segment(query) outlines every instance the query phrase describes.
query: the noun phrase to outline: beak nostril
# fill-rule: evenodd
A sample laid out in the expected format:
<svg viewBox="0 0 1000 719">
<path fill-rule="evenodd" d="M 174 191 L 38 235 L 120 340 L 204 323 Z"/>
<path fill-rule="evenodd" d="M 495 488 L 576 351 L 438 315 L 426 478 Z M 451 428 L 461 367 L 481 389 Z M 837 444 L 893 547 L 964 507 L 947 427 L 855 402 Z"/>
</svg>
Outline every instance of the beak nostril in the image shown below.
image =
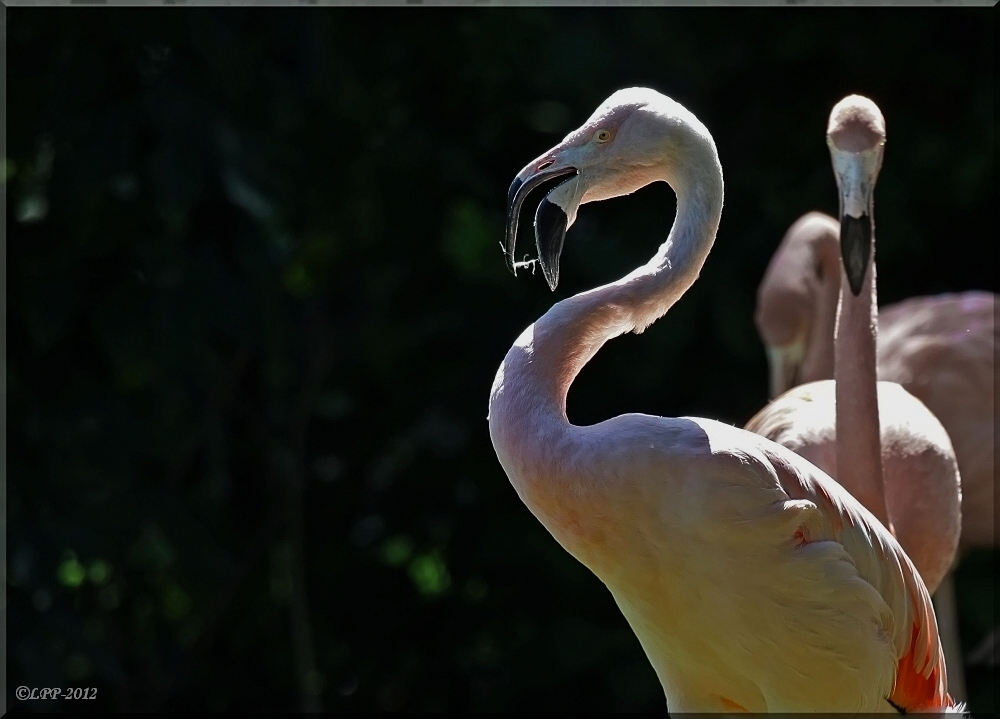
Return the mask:
<svg viewBox="0 0 1000 719">
<path fill-rule="evenodd" d="M 543 170 L 553 164 L 554 160 L 547 160 L 540 164 L 537 169 L 539 171 Z"/>
</svg>

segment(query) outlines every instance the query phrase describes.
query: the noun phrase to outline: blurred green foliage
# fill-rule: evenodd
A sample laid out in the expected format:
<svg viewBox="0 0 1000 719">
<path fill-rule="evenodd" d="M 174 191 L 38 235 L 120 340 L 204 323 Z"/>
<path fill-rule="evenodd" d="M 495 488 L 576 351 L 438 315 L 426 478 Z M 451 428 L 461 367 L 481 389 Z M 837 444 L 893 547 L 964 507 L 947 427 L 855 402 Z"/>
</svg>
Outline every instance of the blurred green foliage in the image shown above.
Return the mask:
<svg viewBox="0 0 1000 719">
<path fill-rule="evenodd" d="M 569 398 L 573 421 L 586 424 L 625 411 L 709 416 L 741 425 L 766 399 L 766 364 L 751 321 L 756 285 L 785 228 L 807 209 L 836 210 L 836 194 L 822 133 L 829 108 L 849 91 L 875 97 L 888 121 L 888 151 L 878 190 L 880 297 L 885 302 L 939 291 L 996 287 L 989 257 L 995 86 L 990 9 L 598 9 L 37 9 L 7 8 L 8 141 L 3 173 L 8 199 L 8 686 L 97 686 L 100 710 L 663 710 L 663 694 L 637 642 L 603 586 L 559 547 L 517 499 L 493 454 L 484 418 L 491 379 L 512 340 L 556 299 L 619 276 L 647 258 L 669 225 L 674 197 L 664 185 L 583 210 L 568 239 L 559 293 L 549 294 L 540 276 L 509 276 L 499 249 L 507 185 L 518 170 L 579 123 L 614 89 L 642 83 L 667 93 L 698 114 L 715 136 L 726 175 L 726 205 L 718 240 L 700 280 L 670 315 L 643 335 L 609 343 L 583 373 Z M 992 552 L 968 557 L 959 572 L 962 629 L 969 648 L 993 625 Z M 995 669 L 968 667 L 973 709 L 992 710 Z M 14 703 L 7 707 L 51 710 L 53 702 Z"/>
</svg>

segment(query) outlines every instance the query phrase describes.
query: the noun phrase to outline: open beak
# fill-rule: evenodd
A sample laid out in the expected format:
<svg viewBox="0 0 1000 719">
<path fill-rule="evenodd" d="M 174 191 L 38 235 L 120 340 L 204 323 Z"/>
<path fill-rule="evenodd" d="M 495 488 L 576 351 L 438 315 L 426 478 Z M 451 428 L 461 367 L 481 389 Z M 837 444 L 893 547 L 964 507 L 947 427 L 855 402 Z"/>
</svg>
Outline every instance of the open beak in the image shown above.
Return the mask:
<svg viewBox="0 0 1000 719">
<path fill-rule="evenodd" d="M 843 264 L 851 291 L 856 296 L 860 294 L 862 283 L 870 261 L 872 246 L 873 224 L 872 212 L 874 187 L 881 163 L 881 147 L 866 151 L 852 152 L 841 150 L 831 145 L 831 157 L 840 194 L 840 245 Z"/>
<path fill-rule="evenodd" d="M 798 377 L 804 354 L 804 343 L 800 341 L 784 346 L 767 346 L 766 350 L 769 367 L 769 396 L 772 400 L 798 384 Z"/>
<path fill-rule="evenodd" d="M 535 161 L 519 173 L 512 183 L 508 195 L 506 233 L 504 247 L 508 268 L 516 275 L 517 264 L 514 256 L 519 217 L 525 198 L 534 190 L 544 183 L 561 178 L 566 182 L 577 176 L 578 172 L 575 167 L 535 170 L 539 162 Z M 566 212 L 556 204 L 544 198 L 535 213 L 535 231 L 539 262 L 550 289 L 554 290 L 558 282 L 559 260 L 568 224 Z"/>
</svg>

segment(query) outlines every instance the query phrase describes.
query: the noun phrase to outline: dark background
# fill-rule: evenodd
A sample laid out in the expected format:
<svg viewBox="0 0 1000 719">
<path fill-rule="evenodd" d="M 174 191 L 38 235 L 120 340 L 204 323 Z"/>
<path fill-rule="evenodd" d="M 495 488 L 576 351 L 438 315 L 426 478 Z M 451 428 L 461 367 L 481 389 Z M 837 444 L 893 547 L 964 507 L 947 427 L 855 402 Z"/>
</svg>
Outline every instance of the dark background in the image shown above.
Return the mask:
<svg viewBox="0 0 1000 719">
<path fill-rule="evenodd" d="M 7 129 L 8 709 L 131 710 L 661 710 L 664 696 L 640 647 L 604 586 L 559 547 L 519 501 L 494 457 L 485 419 L 492 376 L 514 338 L 557 299 L 621 276 L 651 255 L 671 223 L 674 197 L 662 183 L 620 200 L 585 207 L 566 244 L 560 290 L 549 294 L 540 275 L 509 275 L 499 248 L 507 186 L 520 168 L 577 126 L 614 90 L 635 84 L 657 88 L 691 109 L 714 134 L 726 175 L 726 203 L 717 242 L 699 281 L 673 311 L 645 334 L 615 340 L 584 370 L 569 398 L 571 420 L 585 424 L 627 411 L 711 417 L 741 425 L 766 402 L 766 362 L 752 322 L 756 286 L 785 228 L 808 209 L 836 212 L 836 191 L 824 137 L 828 111 L 845 93 L 860 92 L 877 100 L 887 120 L 888 146 L 877 192 L 879 291 L 884 304 L 914 295 L 975 288 L 996 290 L 990 210 L 994 127 L 993 14 L 990 9 L 35 9 L 7 9 Z M 957 574 L 963 640 L 970 651 L 993 624 L 992 551 L 967 556 Z M 18 685 L 98 687 L 94 702 L 17 702 L 9 692 Z M 968 666 L 973 709 L 992 710 L 995 669 Z M 532 248 L 525 231 L 518 258 Z"/>
</svg>

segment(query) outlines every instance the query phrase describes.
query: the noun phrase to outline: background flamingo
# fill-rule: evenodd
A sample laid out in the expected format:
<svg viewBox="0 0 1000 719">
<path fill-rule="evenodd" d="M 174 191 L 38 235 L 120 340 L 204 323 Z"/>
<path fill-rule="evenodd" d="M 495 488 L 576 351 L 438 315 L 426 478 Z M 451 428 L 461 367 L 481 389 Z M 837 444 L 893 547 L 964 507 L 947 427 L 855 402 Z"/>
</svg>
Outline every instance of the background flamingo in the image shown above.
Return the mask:
<svg viewBox="0 0 1000 719">
<path fill-rule="evenodd" d="M 828 277 L 839 278 L 839 310 L 836 315 L 835 379 L 803 384 L 778 397 L 750 420 L 746 427 L 793 450 L 829 473 L 893 531 L 933 594 L 954 562 L 961 525 L 959 476 L 952 445 L 939 420 L 918 400 L 896 383 L 876 382 L 876 284 L 873 195 L 885 143 L 885 122 L 877 106 L 866 98 L 852 96 L 840 101 L 831 114 L 828 138 L 841 197 L 840 253 L 827 244 L 823 258 L 851 255 L 860 242 L 862 251 L 857 261 L 826 268 Z M 947 623 L 940 628 L 949 661 L 953 694 L 962 691 L 960 655 L 953 631 L 954 615 L 950 584 L 945 593 Z M 799 222 L 801 237 L 811 237 L 839 227 L 823 216 L 809 215 Z M 815 325 L 826 329 L 831 312 Z M 810 355 L 810 362 L 829 361 Z"/>
<path fill-rule="evenodd" d="M 880 309 L 877 349 L 877 372 L 880 380 L 898 383 L 927 406 L 941 420 L 953 443 L 962 479 L 963 502 L 960 547 L 994 547 L 995 480 L 993 450 L 995 439 L 993 393 L 998 374 L 993 352 L 999 338 L 993 315 L 997 296 L 991 292 L 973 291 L 909 299 Z M 834 339 L 833 323 L 837 308 L 839 223 L 825 214 L 811 211 L 791 226 L 778 248 L 759 287 L 755 322 L 767 350 L 770 369 L 770 393 L 773 398 L 797 384 L 833 378 Z"/>
<path fill-rule="evenodd" d="M 632 331 L 641 332 L 671 307 L 695 281 L 713 243 L 722 209 L 723 177 L 714 143 L 706 128 L 685 108 L 652 90 L 634 89 L 616 92 L 577 130 L 517 174 L 509 196 L 507 255 L 512 266 L 518 214 L 526 194 L 547 180 L 562 180 L 538 206 L 535 223 L 540 266 L 550 287 L 556 287 L 563 238 L 581 204 L 627 194 L 661 179 L 677 192 L 677 216 L 668 238 L 649 262 L 618 281 L 559 302 L 518 338 L 498 371 L 490 398 L 490 434 L 499 459 L 521 499 L 562 545 L 604 581 L 639 638 L 660 679 L 671 710 L 846 710 L 941 709 L 952 705 L 929 596 L 913 565 L 885 528 L 849 494 L 809 462 L 764 438 L 711 420 L 627 414 L 587 427 L 572 426 L 566 415 L 566 396 L 572 380 L 608 339 Z"/>
<path fill-rule="evenodd" d="M 997 296 L 991 292 L 971 291 L 907 299 L 880 309 L 877 354 L 878 378 L 899 384 L 925 404 L 944 425 L 954 447 L 962 482 L 962 515 L 959 551 L 994 547 L 995 481 L 994 449 L 996 442 L 993 398 L 997 374 L 994 352 L 999 339 L 994 318 Z M 796 384 L 833 377 L 834 339 L 833 324 L 837 306 L 837 254 L 839 223 L 823 213 L 809 212 L 791 226 L 779 246 L 759 287 L 755 322 L 766 347 L 770 369 L 770 393 L 773 398 Z M 949 575 L 936 596 L 942 632 L 949 655 L 954 677 L 958 678 L 962 663 L 954 660 L 959 648 L 957 617 L 954 610 L 954 585 Z M 993 651 L 985 645 L 972 653 L 989 657 Z"/>
</svg>

